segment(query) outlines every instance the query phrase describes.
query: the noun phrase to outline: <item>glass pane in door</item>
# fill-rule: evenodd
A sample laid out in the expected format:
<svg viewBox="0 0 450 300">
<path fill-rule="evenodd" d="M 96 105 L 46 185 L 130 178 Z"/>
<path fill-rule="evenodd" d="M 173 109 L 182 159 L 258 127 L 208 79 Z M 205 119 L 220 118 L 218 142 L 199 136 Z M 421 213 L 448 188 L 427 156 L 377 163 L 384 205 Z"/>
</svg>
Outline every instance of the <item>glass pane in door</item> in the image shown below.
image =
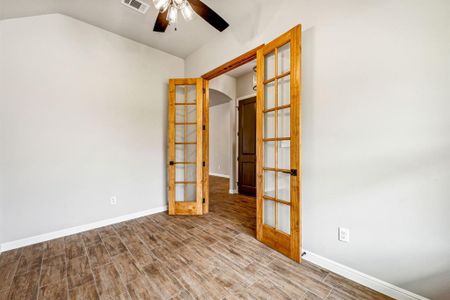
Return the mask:
<svg viewBox="0 0 450 300">
<path fill-rule="evenodd" d="M 196 144 L 176 144 L 175 147 L 175 153 L 176 161 L 179 162 L 192 162 L 192 163 L 196 161 L 196 152 L 197 148 Z"/>
<path fill-rule="evenodd" d="M 275 143 L 274 141 L 270 141 L 268 142 L 264 142 L 264 162 L 263 167 L 268 168 L 275 168 Z"/>
<path fill-rule="evenodd" d="M 193 164 L 177 164 L 176 169 L 176 174 L 175 176 L 176 184 L 184 184 L 184 182 L 188 182 L 191 183 L 196 181 L 196 166 Z"/>
<path fill-rule="evenodd" d="M 264 71 L 265 75 L 264 76 L 264 80 L 268 80 L 273 78 L 274 76 L 275 78 L 275 60 L 276 60 L 274 51 L 265 56 L 265 60 Z"/>
<path fill-rule="evenodd" d="M 275 206 L 276 202 L 269 200 L 264 200 L 264 206 L 263 208 L 264 212 L 264 216 L 263 220 L 264 224 L 271 226 L 271 227 L 275 227 Z"/>
<path fill-rule="evenodd" d="M 277 183 L 277 196 L 278 200 L 284 201 L 286 202 L 290 202 L 290 173 L 278 172 Z"/>
<path fill-rule="evenodd" d="M 271 112 L 264 113 L 264 138 L 274 138 L 275 136 L 275 111 L 271 111 Z"/>
<path fill-rule="evenodd" d="M 290 43 L 286 43 L 286 44 L 278 48 L 278 74 L 276 75 L 281 75 L 286 73 L 290 71 L 290 54 L 291 56 L 290 49 Z"/>
<path fill-rule="evenodd" d="M 176 123 L 191 122 L 195 122 L 196 120 L 196 106 L 194 105 L 177 104 L 175 108 L 176 112 Z"/>
<path fill-rule="evenodd" d="M 263 135 L 263 174 L 264 188 L 263 195 L 264 201 L 263 224 L 270 226 L 284 233 L 290 234 L 291 187 L 291 143 L 290 139 L 291 135 L 291 110 L 290 106 L 291 102 L 290 57 L 290 44 L 288 43 L 278 48 L 264 56 L 265 75 L 263 84 L 264 90 L 263 127 L 262 131 Z"/>
<path fill-rule="evenodd" d="M 196 185 L 188 184 L 176 184 L 175 202 L 194 202 L 196 197 Z"/>
<path fill-rule="evenodd" d="M 272 81 L 264 86 L 264 97 L 265 101 L 264 106 L 264 110 L 270 109 L 274 107 L 275 105 L 275 88 L 274 81 Z"/>
<path fill-rule="evenodd" d="M 278 166 L 276 166 L 280 169 L 289 170 L 290 168 L 290 140 L 280 140 L 282 141 L 278 141 Z"/>
<path fill-rule="evenodd" d="M 264 173 L 264 195 L 267 196 L 274 198 L 275 196 L 275 178 L 276 172 L 272 171 L 269 171 L 265 170 Z"/>
<path fill-rule="evenodd" d="M 176 85 L 175 113 L 175 202 L 196 201 L 196 180 L 197 168 L 196 164 L 197 148 L 197 143 L 196 139 L 197 129 L 196 118 L 197 120 L 196 101 L 196 85 Z"/>
<path fill-rule="evenodd" d="M 279 79 L 278 80 L 278 106 L 290 105 L 290 75 L 288 75 Z"/>
<path fill-rule="evenodd" d="M 278 115 L 277 116 L 278 121 L 277 126 L 278 131 L 277 133 L 277 137 L 282 138 L 289 138 L 290 136 L 290 108 L 286 108 L 277 111 Z"/>
<path fill-rule="evenodd" d="M 176 88 L 176 104 L 183 103 L 195 103 L 196 101 L 196 86 L 194 85 L 177 85 Z"/>
<path fill-rule="evenodd" d="M 278 209 L 277 214 L 278 212 L 277 221 L 278 219 L 277 229 L 284 232 L 288 234 L 290 233 L 290 205 L 282 204 L 283 203 L 278 203 Z"/>
</svg>

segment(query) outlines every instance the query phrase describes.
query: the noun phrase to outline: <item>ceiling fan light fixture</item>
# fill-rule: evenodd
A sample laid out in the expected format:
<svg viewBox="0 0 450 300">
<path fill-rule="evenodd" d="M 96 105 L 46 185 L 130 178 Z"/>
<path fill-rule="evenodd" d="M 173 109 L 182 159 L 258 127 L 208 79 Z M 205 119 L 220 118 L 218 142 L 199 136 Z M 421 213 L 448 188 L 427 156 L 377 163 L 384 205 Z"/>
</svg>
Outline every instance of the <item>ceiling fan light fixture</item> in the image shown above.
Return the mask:
<svg viewBox="0 0 450 300">
<path fill-rule="evenodd" d="M 174 5 L 170 5 L 169 10 L 167 16 L 167 20 L 171 26 L 177 23 L 178 10 Z"/>
<path fill-rule="evenodd" d="M 165 32 L 168 26 L 172 25 L 176 31 L 177 29 L 178 10 L 186 21 L 192 20 L 197 15 L 198 15 L 220 32 L 224 31 L 229 25 L 222 17 L 200 0 L 152 0 L 155 6 L 159 11 L 153 30 L 156 32 Z M 121 0 L 124 1 L 131 1 L 129 0 Z"/>
<path fill-rule="evenodd" d="M 154 3 L 155 8 L 161 12 L 163 12 L 169 7 L 170 1 L 171 0 L 153 0 L 153 5 Z"/>
<path fill-rule="evenodd" d="M 193 19 L 194 13 L 194 12 L 191 6 L 188 1 L 186 1 L 184 6 L 181 8 L 181 12 L 184 18 L 184 19 L 189 21 Z"/>
</svg>

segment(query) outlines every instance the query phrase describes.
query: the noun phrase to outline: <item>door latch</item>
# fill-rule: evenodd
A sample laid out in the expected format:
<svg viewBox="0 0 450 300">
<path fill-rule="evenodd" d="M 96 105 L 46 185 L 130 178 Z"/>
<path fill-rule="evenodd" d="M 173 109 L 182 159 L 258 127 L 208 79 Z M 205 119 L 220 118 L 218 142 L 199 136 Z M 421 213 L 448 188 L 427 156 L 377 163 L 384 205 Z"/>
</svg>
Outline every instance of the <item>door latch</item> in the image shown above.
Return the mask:
<svg viewBox="0 0 450 300">
<path fill-rule="evenodd" d="M 291 176 L 297 176 L 297 169 L 291 169 L 290 172 Z"/>
<path fill-rule="evenodd" d="M 174 165 L 174 161 L 170 161 L 169 164 L 170 165 Z"/>
</svg>

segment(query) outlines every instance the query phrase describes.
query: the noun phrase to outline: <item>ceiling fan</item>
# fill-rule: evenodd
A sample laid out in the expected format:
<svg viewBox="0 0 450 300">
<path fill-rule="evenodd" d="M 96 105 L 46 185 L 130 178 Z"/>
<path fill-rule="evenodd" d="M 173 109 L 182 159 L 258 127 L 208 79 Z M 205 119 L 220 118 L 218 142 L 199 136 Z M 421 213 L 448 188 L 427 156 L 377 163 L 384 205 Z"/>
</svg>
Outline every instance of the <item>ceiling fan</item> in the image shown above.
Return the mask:
<svg viewBox="0 0 450 300">
<path fill-rule="evenodd" d="M 178 11 L 180 11 L 185 20 L 191 20 L 195 12 L 212 26 L 221 32 L 226 29 L 229 25 L 227 22 L 209 7 L 199 0 L 153 0 L 153 3 L 156 9 L 160 10 L 154 26 L 153 31 L 158 32 L 164 32 L 169 25 L 177 25 Z"/>
</svg>

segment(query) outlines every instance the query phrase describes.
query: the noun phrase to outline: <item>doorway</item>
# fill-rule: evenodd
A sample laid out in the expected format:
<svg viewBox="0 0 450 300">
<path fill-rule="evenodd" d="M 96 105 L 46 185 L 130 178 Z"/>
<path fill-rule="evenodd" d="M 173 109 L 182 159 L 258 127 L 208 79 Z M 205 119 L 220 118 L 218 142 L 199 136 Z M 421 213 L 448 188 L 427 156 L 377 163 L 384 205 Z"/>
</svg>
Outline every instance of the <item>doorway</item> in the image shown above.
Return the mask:
<svg viewBox="0 0 450 300">
<path fill-rule="evenodd" d="M 256 61 L 252 61 L 233 70 L 211 80 L 209 86 L 209 175 L 221 177 L 229 179 L 229 194 L 241 194 L 256 197 L 256 110 L 255 71 Z"/>
<path fill-rule="evenodd" d="M 208 138 L 202 138 L 208 135 L 208 105 L 209 97 L 208 84 L 210 80 L 257 58 L 256 139 L 256 192 L 257 196 L 256 207 L 256 238 L 260 241 L 298 262 L 301 262 L 300 251 L 301 234 L 300 227 L 300 179 L 301 175 L 300 154 L 301 135 L 300 124 L 300 108 L 301 27 L 298 25 L 269 43 L 256 48 L 196 79 L 196 90 L 202 90 L 204 95 L 197 93 L 194 101 L 186 102 L 182 105 L 196 105 L 196 140 L 190 143 L 197 145 L 197 160 L 191 163 L 197 166 L 196 181 L 196 200 L 188 203 L 176 203 L 174 190 L 175 178 L 174 168 L 178 161 L 170 161 L 169 168 L 169 207 L 176 205 L 182 208 L 188 205 L 196 208 L 194 214 L 203 214 L 208 212 L 209 194 L 208 189 Z M 175 120 L 175 97 L 171 92 L 169 110 L 169 127 Z M 173 133 L 169 138 L 169 147 L 177 144 Z M 203 199 L 203 211 L 199 209 Z"/>
</svg>

